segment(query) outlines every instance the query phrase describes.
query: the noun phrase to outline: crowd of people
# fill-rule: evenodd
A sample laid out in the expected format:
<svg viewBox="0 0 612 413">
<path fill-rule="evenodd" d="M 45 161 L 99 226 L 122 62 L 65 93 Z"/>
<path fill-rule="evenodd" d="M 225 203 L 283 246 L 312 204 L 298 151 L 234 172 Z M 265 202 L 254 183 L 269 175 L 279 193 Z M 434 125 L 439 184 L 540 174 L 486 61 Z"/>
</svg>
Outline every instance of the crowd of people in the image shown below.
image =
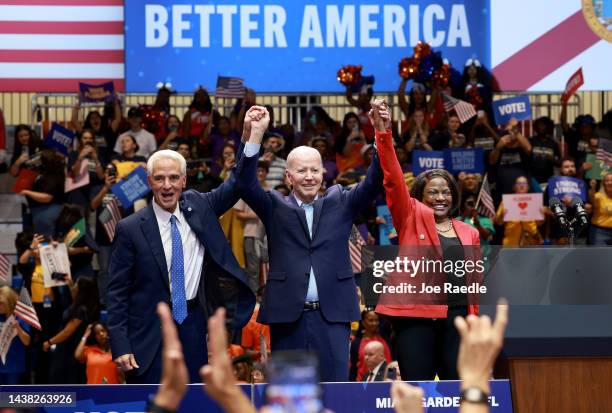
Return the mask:
<svg viewBox="0 0 612 413">
<path fill-rule="evenodd" d="M 8 354 L 9 363 L 0 365 L 0 384 L 33 383 L 123 383 L 123 372 L 114 364 L 105 317 L 113 233 L 107 230 L 108 205 L 117 199 L 110 188 L 142 165 L 158 150 L 176 150 L 186 161 L 186 188 L 208 193 L 234 177 L 246 112 L 257 103 L 257 95 L 250 89 L 226 117 L 214 109 L 206 89 L 198 88 L 186 114 L 180 120 L 170 102 L 172 91 L 162 87 L 153 106 L 130 107 L 125 113 L 119 98 L 107 104 L 102 112 L 76 104 L 69 125 L 78 137 L 68 156 L 47 147 L 33 129 L 23 124 L 15 128 L 14 145 L 7 172 L 15 177 L 26 203 L 22 207 L 23 229 L 15 241 L 18 259 L 17 269 L 30 295 L 43 329 L 38 331 L 19 320 L 17 334 Z M 380 244 L 379 226 L 386 220 L 377 214 L 376 206 L 388 204 L 397 231 L 390 242 L 404 245 L 415 235 L 406 230 L 413 224 L 404 220 L 413 203 L 388 201 L 392 191 L 396 201 L 407 195 L 433 208 L 423 185 L 411 172 L 414 150 L 434 151 L 449 148 L 482 148 L 484 152 L 484 174 L 467 173 L 427 176 L 427 182 L 439 181 L 453 189 L 453 205 L 446 205 L 443 219 L 435 222 L 438 233 L 452 219 L 476 229 L 481 245 L 519 246 L 568 243 L 567 236 L 554 221 L 552 213 L 543 206 L 543 221 L 505 221 L 502 194 L 542 192 L 550 178 L 557 175 L 584 179 L 588 192 L 589 229 L 579 236 L 590 245 L 612 245 L 612 171 L 587 180 L 586 172 L 595 167 L 587 155 L 596 153 L 600 139 L 612 139 L 612 110 L 597 124 L 591 115 L 579 115 L 571 125 L 564 105 L 560 120 L 562 136 L 555 136 L 555 121 L 545 116 L 532 122 L 533 136 L 525 136 L 514 119 L 506 125 L 494 125 L 491 106 L 492 95 L 478 61 L 466 65 L 462 86 L 453 94 L 473 103 L 480 113 L 463 124 L 455 112 L 445 112 L 440 89 L 429 90 L 415 82 L 407 95 L 402 81 L 398 94 L 404 121 L 392 122 L 388 138 L 380 143 L 368 115 L 375 92 L 369 86 L 355 98 L 348 87 L 346 100 L 357 109 L 340 120 L 333 119 L 321 106 L 313 106 L 306 114 L 303 130 L 275 123 L 272 108 L 266 107 L 271 117 L 256 160 L 256 181 L 261 188 L 289 196 L 296 179 L 286 172 L 289 151 L 304 144 L 319 152 L 324 167 L 321 193 L 337 184 L 347 189 L 363 181 L 378 151 L 387 151 L 381 161 L 387 194 L 379 193 L 357 214 L 353 223 L 361 227 L 365 244 Z M 407 374 L 424 378 L 456 378 L 457 354 L 445 354 L 443 347 L 428 361 L 419 357 L 443 335 L 457 346 L 460 341 L 450 318 L 428 327 L 428 340 L 418 340 L 407 315 L 362 306 L 361 320 L 351 325 L 351 346 L 346 368 L 353 381 L 378 381 Z M 261 215 L 242 199 L 220 217 L 220 224 L 238 264 L 244 269 L 251 292 L 261 299 L 268 282 L 269 244 L 285 243 L 281 229 L 270 241 Z M 231 331 L 227 352 L 232 355 L 236 381 L 248 383 L 265 381 L 264 363 L 271 349 L 270 328 L 257 322 L 258 309 L 242 331 Z M 39 248 L 64 241 L 73 226 L 83 218 L 86 224 L 86 235 L 68 249 L 71 275 L 66 286 L 47 288 L 44 284 Z M 0 322 L 14 313 L 16 292 L 5 286 L 0 291 Z M 491 191 L 497 214 L 487 217 L 478 206 L 484 177 Z M 85 162 L 90 183 L 66 193 L 65 180 L 78 175 Z M 151 202 L 150 197 L 118 210 L 124 219 Z M 417 343 L 415 353 L 398 356 L 397 347 Z M 455 222 L 453 236 L 460 238 L 468 231 Z M 264 320 L 281 320 L 285 314 L 265 314 Z M 397 167 L 384 161 L 397 158 Z M 475 314 L 470 310 L 457 316 Z M 443 358 L 443 365 L 433 364 Z"/>
</svg>

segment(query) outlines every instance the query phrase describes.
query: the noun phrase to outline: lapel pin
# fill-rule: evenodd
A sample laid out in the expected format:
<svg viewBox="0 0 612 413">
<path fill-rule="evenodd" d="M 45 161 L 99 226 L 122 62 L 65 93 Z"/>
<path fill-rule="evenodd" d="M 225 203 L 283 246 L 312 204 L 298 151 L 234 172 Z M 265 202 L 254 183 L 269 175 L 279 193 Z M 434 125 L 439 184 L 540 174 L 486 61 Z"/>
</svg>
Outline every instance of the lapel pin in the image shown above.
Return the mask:
<svg viewBox="0 0 612 413">
<path fill-rule="evenodd" d="M 424 240 L 425 238 L 424 234 L 420 234 L 419 237 L 420 240 Z"/>
<path fill-rule="evenodd" d="M 191 206 L 190 208 L 189 206 L 187 209 L 188 212 L 191 212 L 192 210 Z"/>
</svg>

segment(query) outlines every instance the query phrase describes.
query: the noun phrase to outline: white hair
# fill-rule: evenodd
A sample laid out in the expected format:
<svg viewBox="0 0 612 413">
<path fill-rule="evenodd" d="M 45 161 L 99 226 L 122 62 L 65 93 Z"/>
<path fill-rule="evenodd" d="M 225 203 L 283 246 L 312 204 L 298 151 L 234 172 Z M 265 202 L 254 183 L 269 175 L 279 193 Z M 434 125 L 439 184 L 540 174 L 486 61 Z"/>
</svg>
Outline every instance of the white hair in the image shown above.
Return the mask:
<svg viewBox="0 0 612 413">
<path fill-rule="evenodd" d="M 149 175 L 153 175 L 154 171 L 154 167 L 156 162 L 162 159 L 169 159 L 173 160 L 178 163 L 181 175 L 186 176 L 186 161 L 184 157 L 179 153 L 175 151 L 166 149 L 167 150 L 160 150 L 152 154 L 149 158 L 147 162 L 147 171 Z"/>
</svg>

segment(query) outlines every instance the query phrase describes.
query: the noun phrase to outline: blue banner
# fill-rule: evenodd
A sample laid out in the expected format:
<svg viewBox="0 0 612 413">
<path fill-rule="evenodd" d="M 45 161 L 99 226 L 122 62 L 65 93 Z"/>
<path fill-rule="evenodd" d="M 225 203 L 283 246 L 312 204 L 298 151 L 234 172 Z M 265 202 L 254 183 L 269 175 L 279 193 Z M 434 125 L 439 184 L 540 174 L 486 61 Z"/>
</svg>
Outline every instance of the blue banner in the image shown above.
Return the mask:
<svg viewBox="0 0 612 413">
<path fill-rule="evenodd" d="M 127 92 L 152 92 L 158 82 L 171 82 L 178 92 L 192 92 L 199 84 L 213 91 L 217 75 L 241 77 L 248 86 L 260 92 L 339 92 L 345 89 L 336 79 L 337 70 L 348 64 L 363 64 L 363 75 L 375 75 L 374 91 L 396 92 L 399 83 L 398 66 L 401 59 L 412 55 L 412 48 L 419 41 L 427 42 L 461 71 L 467 58 L 476 57 L 486 66 L 490 68 L 490 0 L 417 0 L 409 2 L 394 0 L 350 0 L 341 2 L 326 0 L 273 2 L 254 0 L 247 4 L 234 0 L 208 2 L 159 0 L 125 1 L 125 32 L 126 86 Z"/>
<path fill-rule="evenodd" d="M 121 203 L 124 209 L 128 209 L 133 205 L 135 201 L 144 197 L 150 192 L 150 188 L 148 184 L 146 170 L 141 166 L 133 171 L 119 183 L 115 184 L 111 187 L 111 191 L 115 194 Z"/>
<path fill-rule="evenodd" d="M 414 150 L 412 153 L 412 159 L 413 173 L 415 177 L 422 172 L 427 170 L 434 169 L 444 169 L 445 165 L 444 160 L 444 151 L 432 151 Z"/>
<path fill-rule="evenodd" d="M 472 149 L 444 149 L 444 166 L 446 170 L 452 174 L 457 175 L 461 172 L 472 173 L 483 173 L 484 169 L 484 153 L 483 148 L 476 148 Z"/>
<path fill-rule="evenodd" d="M 391 382 L 372 382 L 368 383 L 322 383 L 324 407 L 336 413 L 353 413 L 357 411 L 361 413 L 394 413 L 392 402 L 390 395 Z M 423 405 L 427 413 L 457 412 L 459 407 L 460 381 L 424 381 L 411 383 L 424 389 Z M 490 380 L 491 392 L 489 403 L 491 413 L 513 413 L 509 380 L 504 380 Z M 256 407 L 259 408 L 265 404 L 265 385 L 254 385 L 253 400 Z"/>
<path fill-rule="evenodd" d="M 75 137 L 75 133 L 70 130 L 54 122 L 44 141 L 44 145 L 46 148 L 55 149 L 62 153 L 65 156 L 67 156 L 69 149 L 72 145 Z"/>
<path fill-rule="evenodd" d="M 377 216 L 381 217 L 385 220 L 386 224 L 379 224 L 379 245 L 391 245 L 390 236 L 391 235 L 397 236 L 397 233 L 393 225 L 392 221 L 392 217 L 389 209 L 387 205 L 377 205 Z"/>
<path fill-rule="evenodd" d="M 80 102 L 108 102 L 113 100 L 115 91 L 113 82 L 108 82 L 98 85 L 94 85 L 83 83 L 79 83 L 80 97 Z"/>
<path fill-rule="evenodd" d="M 35 410 L 39 413 L 63 413 L 86 412 L 110 413 L 145 412 L 147 400 L 156 393 L 158 385 L 68 385 L 56 386 L 32 385 L 3 387 L 0 398 L 5 406 L 10 399 L 17 400 L 26 400 L 31 393 L 65 395 L 54 399 L 71 402 L 63 406 L 58 404 L 52 407 L 39 407 Z M 336 413 L 353 413 L 357 411 L 365 413 L 390 413 L 394 412 L 390 395 L 391 382 L 374 382 L 370 383 L 322 383 L 324 406 Z M 427 413 L 457 412 L 459 405 L 460 381 L 424 381 L 411 384 L 424 388 L 425 395 L 423 405 Z M 218 405 L 203 391 L 202 384 L 190 384 L 179 408 L 178 413 L 206 412 L 211 413 L 222 412 Z M 491 394 L 489 399 L 490 413 L 512 413 L 512 405 L 509 380 L 490 380 Z M 265 404 L 265 383 L 255 385 L 240 385 L 239 387 L 258 409 Z"/>
<path fill-rule="evenodd" d="M 499 125 L 506 125 L 511 118 L 516 118 L 518 121 L 531 119 L 531 109 L 529 97 L 525 95 L 494 101 L 492 105 L 496 124 Z"/>
<path fill-rule="evenodd" d="M 571 177 L 560 176 L 556 176 L 549 179 L 547 187 L 549 198 L 555 197 L 561 200 L 566 196 L 572 197 L 577 196 L 581 198 L 583 202 L 588 202 L 586 186 L 583 180 Z"/>
</svg>

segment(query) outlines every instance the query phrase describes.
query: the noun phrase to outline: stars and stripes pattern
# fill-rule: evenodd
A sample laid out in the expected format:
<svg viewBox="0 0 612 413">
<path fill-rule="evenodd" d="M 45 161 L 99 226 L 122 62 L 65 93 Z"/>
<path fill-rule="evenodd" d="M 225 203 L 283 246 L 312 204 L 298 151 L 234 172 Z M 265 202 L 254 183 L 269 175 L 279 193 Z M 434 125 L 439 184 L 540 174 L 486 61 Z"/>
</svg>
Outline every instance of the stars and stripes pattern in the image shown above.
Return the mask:
<svg viewBox="0 0 612 413">
<path fill-rule="evenodd" d="M 113 80 L 118 90 L 124 90 L 124 0 L 0 0 L 0 90 L 14 92 L 77 92 L 79 81 L 91 84 L 98 84 Z"/>
<path fill-rule="evenodd" d="M 454 110 L 457 114 L 461 123 L 463 123 L 477 115 L 477 112 L 472 104 L 462 100 L 453 97 L 445 93 L 442 93 L 443 97 L 445 111 L 449 112 Z"/>
<path fill-rule="evenodd" d="M 215 95 L 216 98 L 241 98 L 245 96 L 246 89 L 245 88 L 243 79 L 235 77 L 228 77 L 218 76 L 217 81 Z"/>
<path fill-rule="evenodd" d="M 10 278 L 11 263 L 10 262 L 8 258 L 4 255 L 0 253 L 0 280 L 5 282 L 9 282 Z"/>
<path fill-rule="evenodd" d="M 354 273 L 362 273 L 362 267 L 361 263 L 362 259 L 362 246 L 366 244 L 358 229 L 353 225 L 349 239 L 349 251 L 352 268 Z"/>
<path fill-rule="evenodd" d="M 113 198 L 109 200 L 105 207 L 109 212 L 108 216 L 110 217 L 107 221 L 101 222 L 110 241 L 112 242 L 114 238 L 116 226 L 122 217 L 117 198 L 113 197 Z"/>
<path fill-rule="evenodd" d="M 599 144 L 598 148 L 596 152 L 596 159 L 603 162 L 608 166 L 612 166 L 612 141 L 607 139 L 601 138 L 599 140 Z"/>
<path fill-rule="evenodd" d="M 33 305 L 29 294 L 26 288 L 22 287 L 20 294 L 19 299 L 16 304 L 14 312 L 16 316 L 20 318 L 25 322 L 31 326 L 39 330 L 42 330 L 36 311 Z"/>
<path fill-rule="evenodd" d="M 485 175 L 480 190 L 477 201 L 476 206 L 478 213 L 484 216 L 491 218 L 495 217 L 495 208 L 492 196 L 490 190 L 488 182 L 487 175 Z"/>
</svg>

